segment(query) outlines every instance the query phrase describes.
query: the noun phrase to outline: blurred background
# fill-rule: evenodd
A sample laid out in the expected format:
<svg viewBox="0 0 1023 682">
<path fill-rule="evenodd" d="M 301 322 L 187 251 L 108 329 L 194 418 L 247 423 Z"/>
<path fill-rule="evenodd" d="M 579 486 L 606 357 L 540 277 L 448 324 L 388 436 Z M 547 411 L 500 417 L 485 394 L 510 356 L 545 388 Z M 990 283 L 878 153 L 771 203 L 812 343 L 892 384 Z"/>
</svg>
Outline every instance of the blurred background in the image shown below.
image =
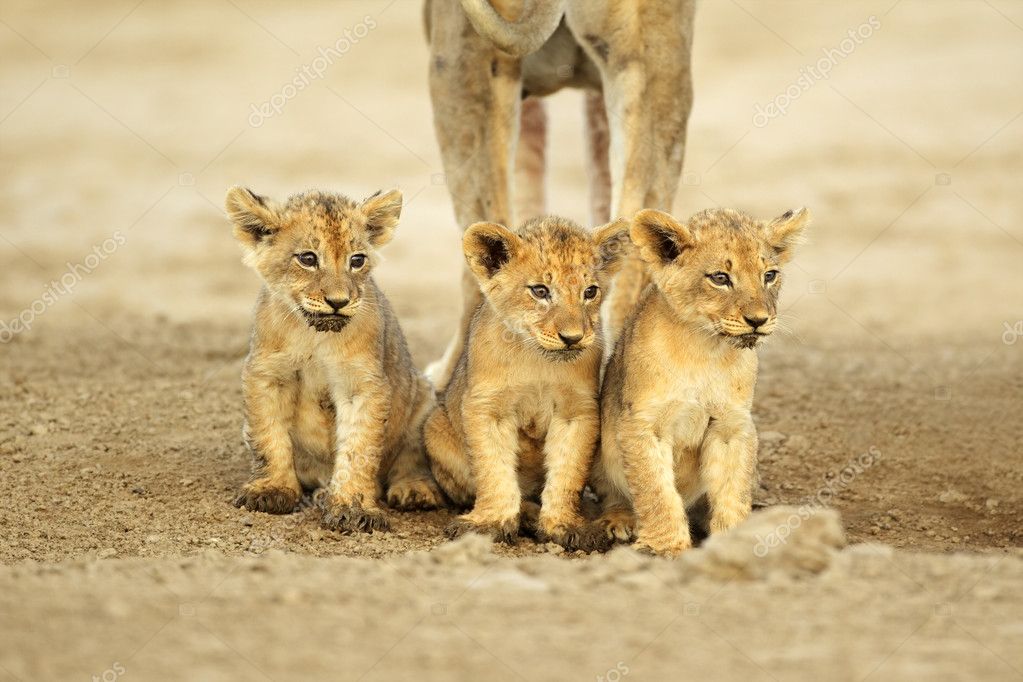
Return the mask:
<svg viewBox="0 0 1023 682">
<path fill-rule="evenodd" d="M 118 331 L 120 315 L 245 322 L 258 282 L 243 270 L 221 211 L 225 189 L 236 182 L 277 197 L 317 186 L 360 197 L 396 185 L 408 199 L 399 237 L 390 248 L 379 278 L 406 315 L 428 317 L 429 337 L 418 346 L 427 356 L 441 347 L 457 311 L 457 275 L 462 260 L 433 130 L 426 78 L 426 51 L 419 0 L 340 0 L 293 5 L 249 0 L 162 3 L 130 0 L 88 4 L 5 2 L 0 19 L 0 161 L 3 165 L 0 313 L 8 321 L 42 294 L 47 284 L 119 230 L 126 242 L 32 325 L 42 329 L 53 318 L 99 317 Z M 882 340 L 904 354 L 918 344 L 973 342 L 997 349 L 1005 322 L 1019 318 L 1023 278 L 1016 275 L 1023 235 L 1018 223 L 1023 101 L 1023 6 L 1012 0 L 888 0 L 849 2 L 703 0 L 698 9 L 694 61 L 696 96 L 676 212 L 685 215 L 713 205 L 735 206 L 766 217 L 805 204 L 817 215 L 809 246 L 799 256 L 786 295 L 796 336 L 872 347 Z M 551 98 L 550 210 L 586 222 L 581 95 L 571 90 Z"/>
</svg>

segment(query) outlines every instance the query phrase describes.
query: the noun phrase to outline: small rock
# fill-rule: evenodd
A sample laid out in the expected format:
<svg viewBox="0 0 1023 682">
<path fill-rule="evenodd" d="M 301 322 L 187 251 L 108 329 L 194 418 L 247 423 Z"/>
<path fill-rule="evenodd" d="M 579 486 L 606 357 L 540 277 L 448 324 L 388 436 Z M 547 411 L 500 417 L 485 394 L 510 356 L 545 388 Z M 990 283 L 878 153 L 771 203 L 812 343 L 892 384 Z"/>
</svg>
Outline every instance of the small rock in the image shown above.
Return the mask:
<svg viewBox="0 0 1023 682">
<path fill-rule="evenodd" d="M 985 505 L 989 511 L 992 511 L 999 506 L 999 500 L 992 498 L 988 498 L 985 503 Z"/>
<path fill-rule="evenodd" d="M 107 548 L 100 551 L 97 555 L 99 559 L 106 559 L 111 558 L 117 555 L 117 550 L 113 548 Z"/>
<path fill-rule="evenodd" d="M 786 445 L 789 449 L 798 453 L 806 451 L 810 449 L 810 442 L 806 437 L 799 435 L 790 435 L 786 441 Z"/>
<path fill-rule="evenodd" d="M 29 430 L 31 435 L 36 436 L 40 436 L 45 435 L 49 432 L 46 426 L 41 424 L 33 424 Z"/>
<path fill-rule="evenodd" d="M 765 431 L 759 434 L 759 441 L 763 444 L 773 446 L 778 446 L 786 440 L 785 434 L 775 431 Z"/>
<path fill-rule="evenodd" d="M 251 515 L 246 515 L 241 519 L 241 523 L 243 526 L 250 527 L 254 525 L 254 520 Z"/>
<path fill-rule="evenodd" d="M 962 502 L 968 499 L 966 495 L 952 488 L 950 488 L 939 495 L 939 500 L 943 503 L 957 503 Z"/>
</svg>

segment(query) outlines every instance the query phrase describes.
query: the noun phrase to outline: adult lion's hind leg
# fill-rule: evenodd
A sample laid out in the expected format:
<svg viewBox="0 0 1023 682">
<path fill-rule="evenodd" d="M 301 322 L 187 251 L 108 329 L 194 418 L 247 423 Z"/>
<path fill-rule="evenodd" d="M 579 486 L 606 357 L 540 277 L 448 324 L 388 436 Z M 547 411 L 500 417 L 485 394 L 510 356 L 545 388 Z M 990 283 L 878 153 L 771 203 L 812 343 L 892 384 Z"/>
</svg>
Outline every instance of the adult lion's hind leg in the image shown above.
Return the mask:
<svg viewBox="0 0 1023 682">
<path fill-rule="evenodd" d="M 544 101 L 538 98 L 532 97 L 523 101 L 521 107 L 519 142 L 517 146 L 516 157 L 514 194 L 515 198 L 515 222 L 520 223 L 526 220 L 542 216 L 546 213 L 546 159 L 547 137 L 547 115 Z"/>
<path fill-rule="evenodd" d="M 655 3 L 638 0 L 588 0 L 568 3 L 567 24 L 601 72 L 610 137 L 610 167 L 613 187 L 611 213 L 629 218 L 644 207 L 670 211 L 681 175 L 688 119 L 692 103 L 692 82 L 690 64 L 695 0 L 663 0 Z M 645 266 L 636 255 L 630 255 L 620 268 L 605 307 L 608 346 L 612 345 L 648 280 Z"/>
<path fill-rule="evenodd" d="M 590 192 L 590 216 L 592 225 L 602 225 L 609 222 L 611 209 L 611 180 L 609 164 L 609 129 L 602 91 L 589 90 L 585 93 L 584 108 L 586 127 L 587 161 L 586 165 Z"/>
</svg>

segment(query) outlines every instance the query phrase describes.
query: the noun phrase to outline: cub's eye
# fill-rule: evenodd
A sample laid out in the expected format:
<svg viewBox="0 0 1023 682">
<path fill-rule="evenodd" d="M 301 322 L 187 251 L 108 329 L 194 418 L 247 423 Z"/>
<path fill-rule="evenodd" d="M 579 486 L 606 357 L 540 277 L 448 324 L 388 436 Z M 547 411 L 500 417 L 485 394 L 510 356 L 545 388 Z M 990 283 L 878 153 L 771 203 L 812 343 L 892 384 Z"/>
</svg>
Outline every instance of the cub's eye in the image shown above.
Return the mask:
<svg viewBox="0 0 1023 682">
<path fill-rule="evenodd" d="M 764 280 L 765 284 L 769 284 L 775 281 L 779 273 L 777 270 L 770 270 L 764 273 Z"/>
<path fill-rule="evenodd" d="M 586 300 L 591 300 L 595 298 L 599 290 L 596 285 L 592 285 L 585 289 L 583 295 Z"/>
<path fill-rule="evenodd" d="M 721 287 L 731 286 L 732 281 L 729 275 L 723 272 L 715 272 L 707 275 L 711 282 L 717 286 L 723 286 Z"/>
<path fill-rule="evenodd" d="M 540 300 L 545 300 L 549 298 L 550 294 L 548 287 L 541 285 L 534 285 L 529 287 L 528 287 L 534 297 Z"/>
<path fill-rule="evenodd" d="M 319 262 L 316 254 L 310 251 L 308 251 L 296 255 L 297 259 L 302 266 L 309 268 L 315 268 Z"/>
<path fill-rule="evenodd" d="M 353 270 L 357 270 L 361 268 L 365 265 L 367 258 L 364 254 L 353 254 L 350 259 L 350 265 Z"/>
</svg>

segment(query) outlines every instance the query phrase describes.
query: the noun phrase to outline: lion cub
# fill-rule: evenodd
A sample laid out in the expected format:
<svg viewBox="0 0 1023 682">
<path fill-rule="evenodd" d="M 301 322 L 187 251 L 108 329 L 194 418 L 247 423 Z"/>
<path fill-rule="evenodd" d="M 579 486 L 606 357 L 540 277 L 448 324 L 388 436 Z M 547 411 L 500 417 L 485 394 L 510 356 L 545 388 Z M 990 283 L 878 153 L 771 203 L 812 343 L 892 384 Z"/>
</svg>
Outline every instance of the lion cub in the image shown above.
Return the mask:
<svg viewBox="0 0 1023 682">
<path fill-rule="evenodd" d="M 630 237 L 651 269 L 652 283 L 642 296 L 608 362 L 601 397 L 601 452 L 591 482 L 605 504 L 601 524 L 610 536 L 628 540 L 633 534 L 633 509 L 638 523 L 638 547 L 672 556 L 692 546 L 686 510 L 705 494 L 710 505 L 710 532 L 724 531 L 743 521 L 750 513 L 757 457 L 757 436 L 750 412 L 757 373 L 756 344 L 777 328 L 776 305 L 782 281 L 780 267 L 790 260 L 809 218 L 808 210 L 801 209 L 764 223 L 735 210 L 710 210 L 697 214 L 686 225 L 657 210 L 643 210 L 634 217 Z"/>
<path fill-rule="evenodd" d="M 462 248 L 485 297 L 473 316 L 459 361 L 436 410 L 429 416 L 423 433 L 434 477 L 455 504 L 475 507 L 448 527 L 449 536 L 473 530 L 510 542 L 520 531 L 520 515 L 529 516 L 540 502 L 538 518 L 525 523 L 541 538 L 574 548 L 591 549 L 593 543 L 607 543 L 600 529 L 587 530 L 578 507 L 591 463 L 598 434 L 598 388 L 602 351 L 599 319 L 601 299 L 627 243 L 627 221 L 617 221 L 596 230 L 592 235 L 567 219 L 548 217 L 526 222 L 517 233 L 494 223 L 475 223 L 465 233 Z"/>
<path fill-rule="evenodd" d="M 293 196 L 283 205 L 236 186 L 227 193 L 226 206 L 236 237 L 245 249 L 245 262 L 259 273 L 264 283 L 258 299 L 250 349 L 243 372 L 245 439 L 254 456 L 254 473 L 235 501 L 236 506 L 273 513 L 293 512 L 303 490 L 325 486 L 322 525 L 345 532 L 387 529 L 388 521 L 377 500 L 385 483 L 388 503 L 400 509 L 433 508 L 444 501 L 430 474 L 420 436 L 423 420 L 433 406 L 432 388 L 414 368 L 397 319 L 370 274 L 376 258 L 375 250 L 390 240 L 399 219 L 403 199 L 398 191 L 375 195 L 360 204 L 340 195 L 314 191 Z"/>
</svg>

